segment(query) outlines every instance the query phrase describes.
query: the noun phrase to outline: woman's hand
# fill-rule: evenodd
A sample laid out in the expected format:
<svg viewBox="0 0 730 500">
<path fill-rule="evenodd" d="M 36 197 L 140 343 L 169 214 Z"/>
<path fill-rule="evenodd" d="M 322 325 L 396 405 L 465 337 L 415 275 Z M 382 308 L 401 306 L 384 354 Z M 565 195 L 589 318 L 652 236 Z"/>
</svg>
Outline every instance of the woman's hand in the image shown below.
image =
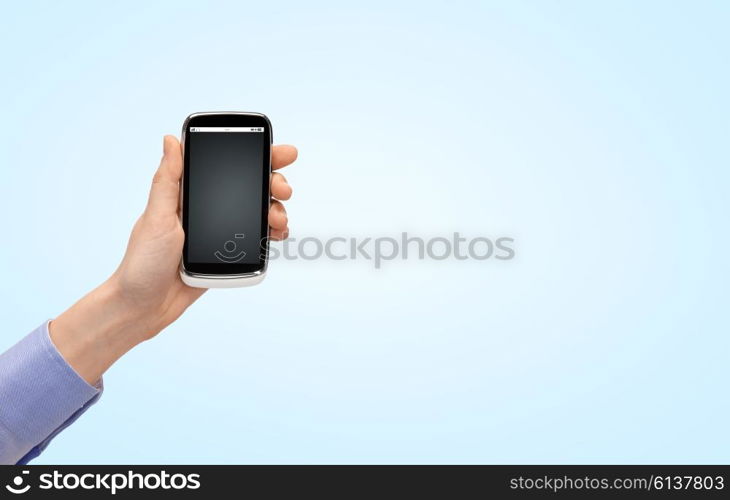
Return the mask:
<svg viewBox="0 0 730 500">
<path fill-rule="evenodd" d="M 95 383 L 112 363 L 137 344 L 154 336 L 175 320 L 196 300 L 204 293 L 204 289 L 188 287 L 180 279 L 179 272 L 184 236 L 178 213 L 180 183 L 183 167 L 181 145 L 173 136 L 165 136 L 163 146 L 164 155 L 154 176 L 147 206 L 133 228 L 125 255 L 120 265 L 110 278 L 53 321 L 49 326 L 51 337 L 58 350 L 75 370 L 89 383 Z M 269 217 L 272 239 L 280 240 L 288 237 L 288 220 L 282 201 L 290 199 L 292 191 L 283 175 L 276 172 L 272 174 L 271 191 L 273 197 Z M 297 150 L 293 146 L 281 145 L 272 148 L 272 168 L 276 170 L 291 164 L 297 158 Z"/>
</svg>

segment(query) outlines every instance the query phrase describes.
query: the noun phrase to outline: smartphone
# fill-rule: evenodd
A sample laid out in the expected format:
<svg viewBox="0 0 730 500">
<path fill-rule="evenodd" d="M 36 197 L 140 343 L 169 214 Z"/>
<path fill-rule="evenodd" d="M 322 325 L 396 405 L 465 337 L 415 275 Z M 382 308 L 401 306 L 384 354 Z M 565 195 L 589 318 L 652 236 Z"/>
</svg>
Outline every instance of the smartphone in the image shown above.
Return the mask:
<svg viewBox="0 0 730 500">
<path fill-rule="evenodd" d="M 243 112 L 202 112 L 189 115 L 183 125 L 182 135 L 184 170 L 181 186 L 181 220 L 185 236 L 180 272 L 183 282 L 190 286 L 204 288 L 222 288 L 248 286 L 260 283 L 265 276 L 267 268 L 270 191 L 272 128 L 269 120 L 264 114 Z"/>
</svg>

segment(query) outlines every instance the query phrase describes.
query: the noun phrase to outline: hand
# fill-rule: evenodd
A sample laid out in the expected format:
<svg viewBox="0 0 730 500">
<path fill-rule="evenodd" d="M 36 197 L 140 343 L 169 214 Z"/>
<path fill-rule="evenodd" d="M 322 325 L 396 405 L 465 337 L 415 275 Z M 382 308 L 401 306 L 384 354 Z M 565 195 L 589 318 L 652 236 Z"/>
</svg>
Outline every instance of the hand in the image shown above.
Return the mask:
<svg viewBox="0 0 730 500">
<path fill-rule="evenodd" d="M 126 253 L 119 267 L 112 277 L 115 281 L 122 300 L 151 324 L 140 324 L 140 334 L 146 338 L 153 336 L 180 316 L 205 290 L 184 285 L 178 273 L 184 239 L 184 233 L 180 222 L 178 209 L 179 187 L 183 166 L 181 147 L 176 138 L 166 135 L 163 146 L 164 154 L 159 167 L 154 177 L 147 207 L 133 228 Z M 269 217 L 272 237 L 283 240 L 288 232 L 288 219 L 282 203 L 272 199 Z M 274 146 L 272 153 L 272 167 L 277 170 L 296 160 L 297 152 L 293 146 Z M 281 173 L 273 173 L 271 191 L 276 199 L 285 200 L 290 198 L 292 191 Z"/>
<path fill-rule="evenodd" d="M 109 279 L 53 321 L 49 326 L 51 337 L 58 350 L 75 370 L 89 383 L 95 383 L 112 363 L 137 344 L 154 336 L 175 320 L 196 300 L 204 293 L 204 289 L 188 287 L 180 279 L 179 272 L 184 236 L 178 213 L 179 187 L 183 167 L 180 143 L 173 136 L 165 136 L 163 143 L 163 157 L 153 180 L 147 207 L 133 228 L 124 258 L 118 268 Z M 288 219 L 281 200 L 288 200 L 293 192 L 282 174 L 274 172 L 271 181 L 271 192 L 274 197 L 269 213 L 270 234 L 272 239 L 280 240 L 288 237 Z M 272 148 L 272 169 L 279 169 L 292 163 L 297 158 L 297 150 L 292 146 L 280 145 Z"/>
</svg>

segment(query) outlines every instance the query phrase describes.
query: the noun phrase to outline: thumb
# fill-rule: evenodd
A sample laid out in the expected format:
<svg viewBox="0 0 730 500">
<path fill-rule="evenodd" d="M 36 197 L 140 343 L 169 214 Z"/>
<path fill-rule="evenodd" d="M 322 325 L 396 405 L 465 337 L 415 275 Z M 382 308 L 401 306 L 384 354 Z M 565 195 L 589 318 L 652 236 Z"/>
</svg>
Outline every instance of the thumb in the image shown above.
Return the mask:
<svg viewBox="0 0 730 500">
<path fill-rule="evenodd" d="M 179 142 L 174 136 L 166 135 L 163 139 L 163 156 L 159 167 L 154 175 L 151 188 L 147 207 L 147 211 L 154 215 L 163 215 L 176 214 L 178 209 L 179 199 L 179 184 L 182 174 L 183 166 L 181 146 Z"/>
</svg>

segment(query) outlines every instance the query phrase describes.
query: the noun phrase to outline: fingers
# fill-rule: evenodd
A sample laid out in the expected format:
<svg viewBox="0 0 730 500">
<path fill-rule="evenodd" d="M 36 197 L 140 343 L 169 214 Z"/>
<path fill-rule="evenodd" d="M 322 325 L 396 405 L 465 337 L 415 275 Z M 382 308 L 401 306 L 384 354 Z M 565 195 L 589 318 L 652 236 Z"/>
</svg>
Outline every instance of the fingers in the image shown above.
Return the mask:
<svg viewBox="0 0 730 500">
<path fill-rule="evenodd" d="M 289 145 L 278 145 L 272 147 L 272 169 L 279 169 L 291 164 L 297 159 L 298 153 L 297 149 L 293 146 Z"/>
<path fill-rule="evenodd" d="M 287 238 L 289 234 L 289 232 L 288 228 L 283 230 L 279 229 L 274 229 L 272 228 L 269 235 L 270 239 L 274 241 L 281 241 Z"/>
<path fill-rule="evenodd" d="M 147 209 L 150 213 L 158 215 L 175 214 L 177 211 L 179 200 L 179 182 L 182 175 L 183 166 L 181 146 L 177 139 L 172 136 L 168 135 L 163 138 L 163 156 L 160 165 L 153 178 Z"/>
<path fill-rule="evenodd" d="M 273 197 L 282 200 L 289 200 L 292 194 L 292 189 L 286 180 L 284 176 L 279 173 L 273 173 L 271 180 L 271 193 Z"/>
<path fill-rule="evenodd" d="M 271 207 L 269 213 L 269 224 L 271 227 L 269 234 L 270 239 L 274 241 L 280 241 L 286 239 L 289 233 L 288 226 L 288 219 L 283 204 L 275 200 L 272 200 Z"/>
<path fill-rule="evenodd" d="M 288 223 L 288 218 L 285 210 L 283 204 L 275 200 L 272 200 L 268 218 L 269 224 L 273 229 L 286 230 Z"/>
<path fill-rule="evenodd" d="M 279 241 L 288 238 L 288 218 L 286 212 L 282 203 L 277 200 L 289 200 L 292 194 L 292 189 L 287 182 L 285 177 L 279 173 L 273 173 L 271 180 L 271 194 L 276 200 L 272 200 L 268 220 L 271 227 L 270 234 L 270 238 L 275 241 Z M 272 168 L 276 170 L 284 167 L 294 162 L 298 155 L 297 149 L 289 145 L 273 146 L 272 153 Z"/>
</svg>

